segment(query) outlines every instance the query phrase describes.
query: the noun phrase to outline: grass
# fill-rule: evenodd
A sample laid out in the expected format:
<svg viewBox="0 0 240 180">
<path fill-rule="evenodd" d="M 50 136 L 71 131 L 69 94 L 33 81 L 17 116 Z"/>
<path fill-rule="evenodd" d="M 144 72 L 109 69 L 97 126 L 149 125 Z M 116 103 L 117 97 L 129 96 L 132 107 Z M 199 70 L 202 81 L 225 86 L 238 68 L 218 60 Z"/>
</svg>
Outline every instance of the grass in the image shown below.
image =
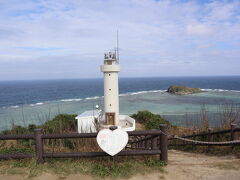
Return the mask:
<svg viewBox="0 0 240 180">
<path fill-rule="evenodd" d="M 12 154 L 23 153 L 25 154 L 30 153 L 28 154 L 33 153 L 36 151 L 34 149 L 26 147 L 21 147 L 23 148 L 17 147 L 4 147 L 0 149 L 0 154 Z"/>
<path fill-rule="evenodd" d="M 139 173 L 145 173 L 153 171 L 159 171 L 163 172 L 163 168 L 166 164 L 158 159 L 160 157 L 154 156 L 152 157 L 118 157 L 112 158 L 108 157 L 104 158 L 87 159 L 49 159 L 43 164 L 36 164 L 35 159 L 13 160 L 4 160 L 0 161 L 0 174 L 21 174 L 25 175 L 29 179 L 40 175 L 44 173 L 53 173 L 58 175 L 59 177 L 64 178 L 71 174 L 78 174 L 78 173 L 90 175 L 97 177 L 107 177 L 114 178 L 116 177 L 127 178 Z"/>
</svg>

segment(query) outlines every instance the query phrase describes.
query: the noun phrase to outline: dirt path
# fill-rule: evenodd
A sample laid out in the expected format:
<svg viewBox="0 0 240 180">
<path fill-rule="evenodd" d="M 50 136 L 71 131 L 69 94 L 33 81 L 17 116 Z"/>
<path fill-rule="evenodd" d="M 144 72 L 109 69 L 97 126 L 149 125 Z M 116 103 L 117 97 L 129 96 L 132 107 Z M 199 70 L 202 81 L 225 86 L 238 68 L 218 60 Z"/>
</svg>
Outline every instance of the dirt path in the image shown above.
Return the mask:
<svg viewBox="0 0 240 180">
<path fill-rule="evenodd" d="M 177 180 L 185 179 L 183 180 L 192 179 L 198 179 L 219 180 L 224 179 L 239 180 L 240 178 L 240 159 L 236 159 L 235 157 L 227 156 L 222 157 L 208 156 L 201 154 L 187 153 L 179 151 L 170 151 L 169 156 L 169 164 L 166 168 L 166 174 L 164 175 L 165 179 L 179 179 Z"/>
<path fill-rule="evenodd" d="M 240 160 L 230 156 L 219 157 L 209 156 L 204 155 L 200 154 L 188 153 L 179 151 L 171 150 L 169 153 L 169 162 L 167 167 L 165 167 L 165 172 L 158 172 L 144 175 L 140 174 L 129 179 L 132 180 L 157 180 L 161 179 L 172 180 L 192 180 L 196 179 L 213 180 L 226 180 L 224 179 L 239 180 L 240 178 Z M 66 180 L 94 180 L 99 178 L 93 178 L 89 176 L 77 174 L 78 175 L 71 175 L 66 178 Z M 36 180 L 56 180 L 60 178 L 57 175 L 51 174 L 44 174 L 40 176 L 33 179 Z M 22 180 L 26 178 L 24 176 L 18 175 L 0 175 L 0 179 L 15 180 Z"/>
</svg>

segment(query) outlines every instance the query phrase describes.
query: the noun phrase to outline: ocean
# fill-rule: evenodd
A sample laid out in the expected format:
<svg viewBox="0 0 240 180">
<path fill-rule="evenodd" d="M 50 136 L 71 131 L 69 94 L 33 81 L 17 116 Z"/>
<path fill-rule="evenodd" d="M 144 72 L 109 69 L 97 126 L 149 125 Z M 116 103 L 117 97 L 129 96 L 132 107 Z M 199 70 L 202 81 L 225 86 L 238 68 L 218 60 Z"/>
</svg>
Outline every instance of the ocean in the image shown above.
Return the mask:
<svg viewBox="0 0 240 180">
<path fill-rule="evenodd" d="M 219 76 L 217 77 L 164 77 L 142 78 L 119 78 L 120 98 L 120 113 L 130 115 L 141 110 L 148 110 L 161 115 L 168 120 L 177 125 L 186 125 L 186 116 L 190 125 L 197 121 L 201 107 L 204 105 L 210 114 L 217 114 L 221 105 L 228 104 L 240 105 L 240 76 Z M 79 114 L 87 110 L 94 109 L 95 105 L 100 105 L 103 109 L 103 78 L 97 79 L 82 79 L 60 80 L 44 80 L 10 81 L 0 81 L 0 130 L 8 129 L 15 125 L 41 124 L 57 115 L 61 113 L 75 114 Z M 171 85 L 183 85 L 191 87 L 202 88 L 205 92 L 196 94 L 180 96 L 166 93 L 166 89 Z M 212 124 L 216 123 L 213 118 L 212 119 Z"/>
</svg>

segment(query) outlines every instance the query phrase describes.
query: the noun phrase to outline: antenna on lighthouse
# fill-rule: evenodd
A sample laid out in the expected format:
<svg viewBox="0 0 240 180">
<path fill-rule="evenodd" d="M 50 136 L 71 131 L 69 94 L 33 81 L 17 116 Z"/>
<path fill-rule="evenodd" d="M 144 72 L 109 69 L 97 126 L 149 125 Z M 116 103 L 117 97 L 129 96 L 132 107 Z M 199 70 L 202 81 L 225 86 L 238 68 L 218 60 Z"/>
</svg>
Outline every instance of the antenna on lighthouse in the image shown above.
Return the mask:
<svg viewBox="0 0 240 180">
<path fill-rule="evenodd" d="M 117 32 L 117 50 L 116 48 L 117 52 L 117 58 L 116 58 L 118 65 L 119 63 L 119 42 L 118 33 L 118 29 Z"/>
</svg>

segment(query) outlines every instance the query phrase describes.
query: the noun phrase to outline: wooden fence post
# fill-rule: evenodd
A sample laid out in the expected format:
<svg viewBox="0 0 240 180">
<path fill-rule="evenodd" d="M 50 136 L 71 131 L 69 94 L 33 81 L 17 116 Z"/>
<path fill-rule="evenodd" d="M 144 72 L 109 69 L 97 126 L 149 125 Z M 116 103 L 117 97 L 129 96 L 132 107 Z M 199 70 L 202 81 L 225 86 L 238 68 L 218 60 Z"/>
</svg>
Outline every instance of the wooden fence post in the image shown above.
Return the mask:
<svg viewBox="0 0 240 180">
<path fill-rule="evenodd" d="M 211 133 L 214 131 L 210 128 L 208 128 L 208 132 L 207 141 L 209 142 L 213 142 L 213 135 Z M 207 147 L 210 148 L 210 146 Z"/>
<path fill-rule="evenodd" d="M 167 162 L 168 160 L 168 140 L 167 129 L 167 125 L 165 124 L 160 124 L 160 130 L 162 131 L 159 138 L 160 138 L 160 144 L 159 142 L 160 147 L 159 147 L 161 152 L 160 156 L 160 160 L 165 161 L 163 162 Z"/>
<path fill-rule="evenodd" d="M 237 129 L 237 124 L 231 123 L 231 141 L 232 141 L 237 139 L 237 135 L 235 131 L 234 130 L 236 127 Z"/>
<path fill-rule="evenodd" d="M 233 130 L 235 130 L 236 127 L 237 129 L 237 124 L 233 123 L 231 123 L 231 141 L 237 140 L 237 133 Z M 234 148 L 234 144 L 233 143 L 232 148 Z"/>
<path fill-rule="evenodd" d="M 193 131 L 193 135 L 195 135 L 197 134 L 196 131 Z M 193 142 L 192 144 L 192 148 L 194 148 L 195 147 Z M 196 140 L 196 136 L 194 136 L 193 139 L 194 140 Z"/>
<path fill-rule="evenodd" d="M 35 134 L 35 138 L 36 146 L 35 144 L 36 149 L 36 153 L 37 163 L 42 163 L 40 164 L 44 163 L 43 154 L 44 151 L 43 146 L 42 131 L 42 129 L 36 129 L 34 130 Z"/>
<path fill-rule="evenodd" d="M 182 144 L 187 145 L 188 145 L 188 142 L 186 141 L 182 141 Z M 187 134 L 185 133 L 183 133 L 183 137 L 187 136 Z"/>
</svg>

